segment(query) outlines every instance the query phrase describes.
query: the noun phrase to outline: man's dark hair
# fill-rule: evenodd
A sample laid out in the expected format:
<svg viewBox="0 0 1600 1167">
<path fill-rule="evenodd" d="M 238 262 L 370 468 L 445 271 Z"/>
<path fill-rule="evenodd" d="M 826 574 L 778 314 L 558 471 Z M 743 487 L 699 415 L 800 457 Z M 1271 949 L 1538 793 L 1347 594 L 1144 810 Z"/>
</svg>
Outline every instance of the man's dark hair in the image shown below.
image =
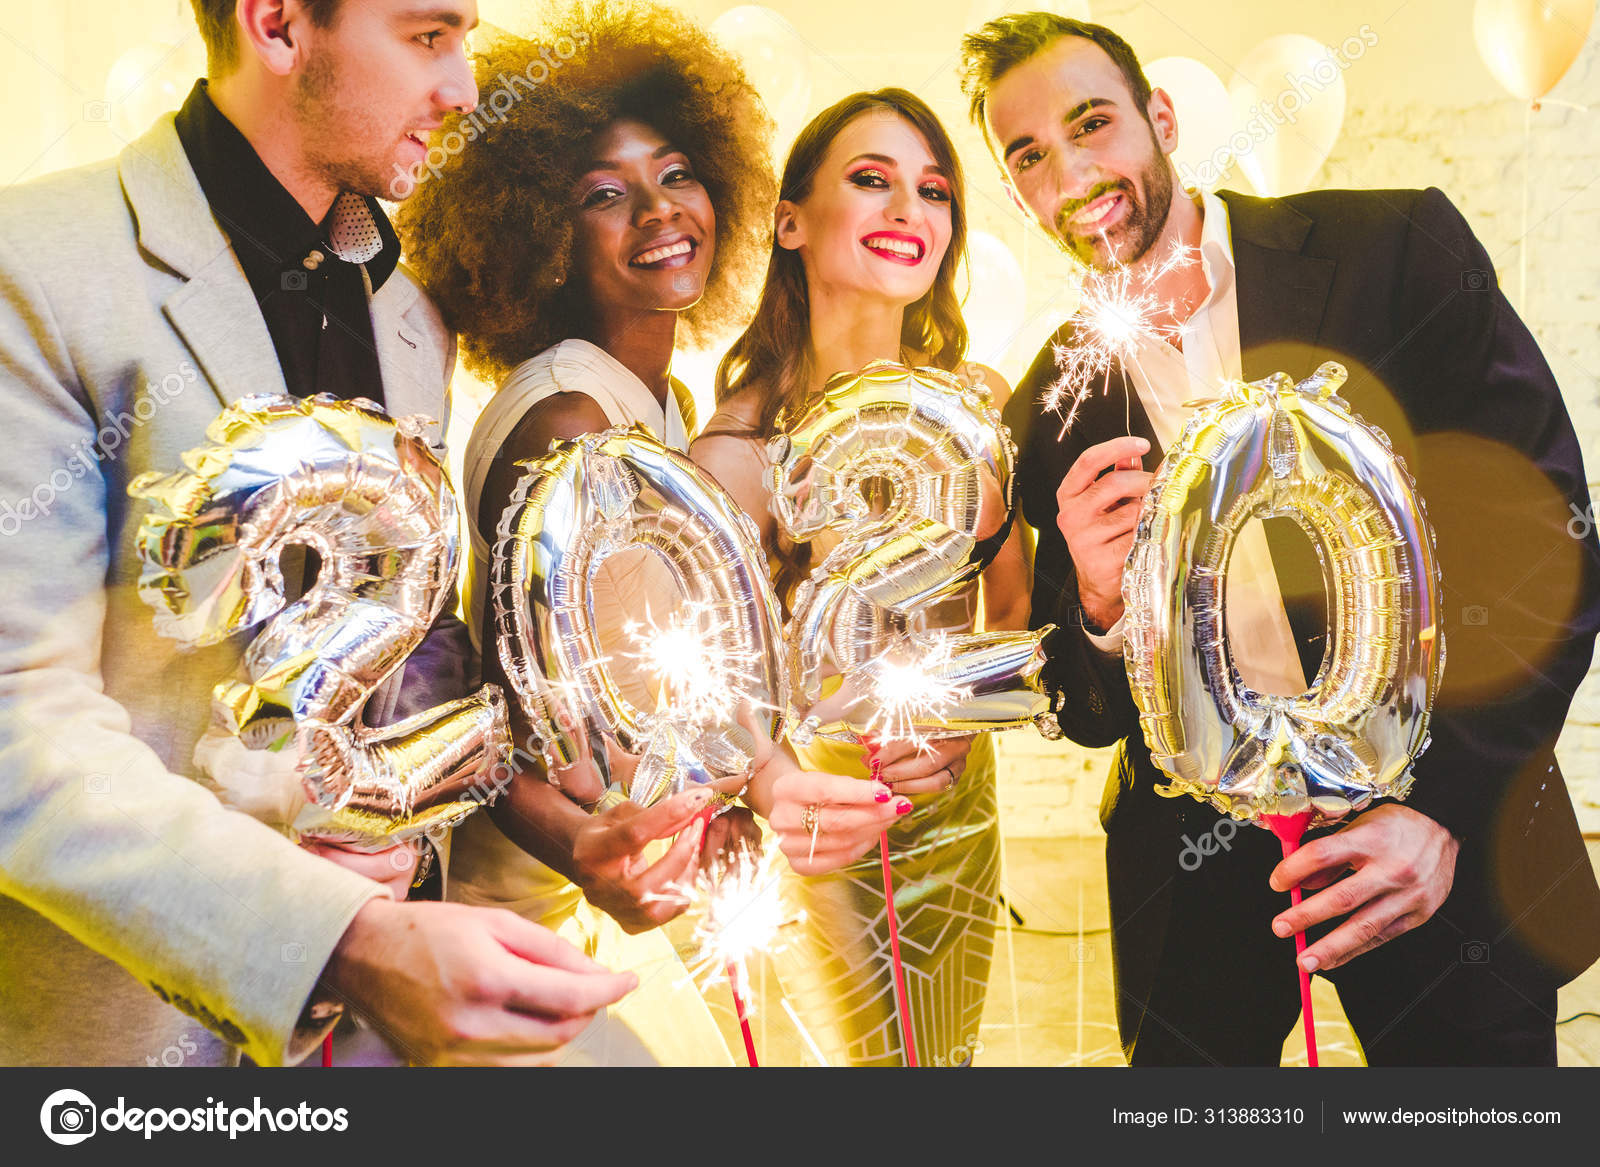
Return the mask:
<svg viewBox="0 0 1600 1167">
<path fill-rule="evenodd" d="M 976 124 L 983 125 L 987 101 L 993 86 L 1009 71 L 1036 56 L 1062 37 L 1071 36 L 1088 40 L 1099 46 L 1119 68 L 1142 116 L 1148 121 L 1147 107 L 1153 91 L 1131 46 L 1112 30 L 1100 25 L 1038 11 L 1000 16 L 963 37 L 960 68 L 961 88 L 969 100 L 969 115 Z"/>
<path fill-rule="evenodd" d="M 233 69 L 238 60 L 238 29 L 236 20 L 237 0 L 191 0 L 199 30 L 207 51 L 207 73 L 215 78 Z M 326 27 L 332 24 L 341 0 L 299 0 L 316 27 Z"/>
</svg>

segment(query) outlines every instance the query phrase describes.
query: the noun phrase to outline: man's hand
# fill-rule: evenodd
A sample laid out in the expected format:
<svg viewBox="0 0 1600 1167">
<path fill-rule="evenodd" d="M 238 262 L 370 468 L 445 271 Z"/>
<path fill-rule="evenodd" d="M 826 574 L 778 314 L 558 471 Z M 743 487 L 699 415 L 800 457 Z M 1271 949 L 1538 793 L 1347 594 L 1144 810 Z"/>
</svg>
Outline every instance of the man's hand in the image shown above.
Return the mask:
<svg viewBox="0 0 1600 1167">
<path fill-rule="evenodd" d="M 1397 804 L 1385 804 L 1360 815 L 1345 829 L 1302 846 L 1274 869 L 1269 880 L 1273 890 L 1286 891 L 1295 886 L 1324 889 L 1276 917 L 1272 928 L 1284 938 L 1341 915 L 1350 917 L 1300 955 L 1299 963 L 1308 971 L 1333 969 L 1427 921 L 1451 893 L 1459 843 L 1445 827 L 1416 811 Z"/>
<path fill-rule="evenodd" d="M 599 1009 L 620 999 L 638 984 L 634 973 L 610 973 L 544 928 L 505 910 L 444 903 L 397 904 L 377 897 L 360 909 L 329 960 L 320 983 L 375 1024 L 396 1049 L 414 1063 L 432 1065 L 533 1065 L 549 1063 L 549 1053 L 576 1037 Z"/>
<path fill-rule="evenodd" d="M 930 741 L 924 749 L 911 742 L 897 740 L 879 744 L 871 740 L 867 741 L 869 763 L 878 765 L 877 778 L 891 786 L 896 794 L 940 793 L 953 787 L 964 771 L 971 746 L 971 737 L 964 736 Z"/>
<path fill-rule="evenodd" d="M 329 842 L 309 840 L 301 844 L 302 848 L 386 887 L 395 901 L 406 901 L 421 855 L 421 844 L 410 842 L 400 844 L 374 852 L 365 852 Z"/>
<path fill-rule="evenodd" d="M 1067 545 L 1077 575 L 1080 604 L 1088 621 L 1101 629 L 1109 629 L 1122 614 L 1122 573 L 1152 475 L 1142 469 L 1142 455 L 1150 450 L 1146 439 L 1128 436 L 1091 446 L 1076 459 L 1057 490 L 1057 525 Z"/>
<path fill-rule="evenodd" d="M 581 887 L 587 900 L 614 918 L 631 935 L 655 928 L 679 915 L 687 905 L 681 897 L 673 898 L 669 886 L 683 879 L 697 860 L 704 823 L 696 821 L 711 799 L 713 792 L 703 787 L 675 795 L 647 809 L 625 802 L 595 816 L 577 832 L 572 853 L 574 882 Z M 663 858 L 651 866 L 642 852 L 652 840 L 680 835 Z"/>
</svg>

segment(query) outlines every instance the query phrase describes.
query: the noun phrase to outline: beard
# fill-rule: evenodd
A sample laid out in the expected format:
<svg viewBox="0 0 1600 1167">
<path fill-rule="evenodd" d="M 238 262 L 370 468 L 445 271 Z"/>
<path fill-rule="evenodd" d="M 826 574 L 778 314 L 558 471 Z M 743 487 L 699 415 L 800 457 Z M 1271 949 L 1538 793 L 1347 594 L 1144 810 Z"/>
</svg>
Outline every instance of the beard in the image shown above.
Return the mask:
<svg viewBox="0 0 1600 1167">
<path fill-rule="evenodd" d="M 291 99 L 291 107 L 306 144 L 306 164 L 311 176 L 339 191 L 393 199 L 388 184 L 390 159 L 385 157 L 381 143 L 401 135 L 388 133 L 372 115 L 372 104 L 347 86 L 331 51 L 312 53 Z"/>
<path fill-rule="evenodd" d="M 1172 173 L 1164 155 L 1156 147 L 1152 161 L 1137 175 L 1137 184 L 1126 179 L 1098 184 L 1082 199 L 1064 205 L 1057 213 L 1053 235 L 1061 249 L 1084 267 L 1096 271 L 1134 264 L 1148 254 L 1160 238 L 1169 215 L 1173 196 Z M 1098 198 L 1115 193 L 1123 194 L 1129 209 L 1126 218 L 1111 231 L 1076 234 L 1069 229 L 1071 217 Z"/>
</svg>

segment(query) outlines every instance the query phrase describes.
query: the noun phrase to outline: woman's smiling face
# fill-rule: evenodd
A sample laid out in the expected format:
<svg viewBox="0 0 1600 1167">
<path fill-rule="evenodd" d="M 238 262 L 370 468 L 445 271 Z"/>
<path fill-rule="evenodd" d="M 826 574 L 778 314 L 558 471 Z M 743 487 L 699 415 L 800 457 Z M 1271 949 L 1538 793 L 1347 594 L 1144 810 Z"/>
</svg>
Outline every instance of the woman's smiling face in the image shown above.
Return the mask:
<svg viewBox="0 0 1600 1167">
<path fill-rule="evenodd" d="M 710 196 L 696 176 L 689 158 L 645 123 L 619 119 L 589 142 L 590 161 L 575 189 L 574 279 L 581 282 L 592 304 L 599 310 L 680 311 L 695 304 L 703 293 L 715 251 L 715 215 Z"/>
<path fill-rule="evenodd" d="M 779 245 L 801 252 L 810 286 L 853 290 L 875 294 L 908 305 L 923 297 L 931 287 L 950 242 L 952 228 L 951 181 L 938 164 L 920 132 L 896 112 L 881 109 L 865 112 L 848 123 L 830 144 L 805 197 L 798 203 L 780 202 L 777 217 Z"/>
</svg>

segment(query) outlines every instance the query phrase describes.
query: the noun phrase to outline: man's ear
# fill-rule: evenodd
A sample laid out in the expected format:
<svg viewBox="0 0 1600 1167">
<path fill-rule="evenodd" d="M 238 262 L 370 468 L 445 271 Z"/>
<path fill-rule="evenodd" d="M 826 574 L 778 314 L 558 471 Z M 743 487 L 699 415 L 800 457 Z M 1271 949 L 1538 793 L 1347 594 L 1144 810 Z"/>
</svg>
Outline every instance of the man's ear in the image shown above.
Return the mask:
<svg viewBox="0 0 1600 1167">
<path fill-rule="evenodd" d="M 272 73 L 286 77 L 304 57 L 303 34 L 312 22 L 299 0 L 238 0 L 235 12 L 241 57 L 253 54 Z"/>
<path fill-rule="evenodd" d="M 1163 89 L 1154 88 L 1147 109 L 1147 115 L 1162 153 L 1169 156 L 1175 151 L 1179 142 L 1178 125 L 1174 106 L 1171 97 Z"/>
<path fill-rule="evenodd" d="M 1018 194 L 1011 181 L 1008 174 L 1003 180 L 1003 185 L 1007 195 L 1012 203 L 1030 220 L 1034 218 L 1033 212 L 1024 202 Z"/>
<path fill-rule="evenodd" d="M 805 232 L 797 205 L 788 200 L 780 200 L 776 207 L 774 214 L 774 237 L 777 245 L 787 250 L 795 250 L 805 244 Z"/>
</svg>

